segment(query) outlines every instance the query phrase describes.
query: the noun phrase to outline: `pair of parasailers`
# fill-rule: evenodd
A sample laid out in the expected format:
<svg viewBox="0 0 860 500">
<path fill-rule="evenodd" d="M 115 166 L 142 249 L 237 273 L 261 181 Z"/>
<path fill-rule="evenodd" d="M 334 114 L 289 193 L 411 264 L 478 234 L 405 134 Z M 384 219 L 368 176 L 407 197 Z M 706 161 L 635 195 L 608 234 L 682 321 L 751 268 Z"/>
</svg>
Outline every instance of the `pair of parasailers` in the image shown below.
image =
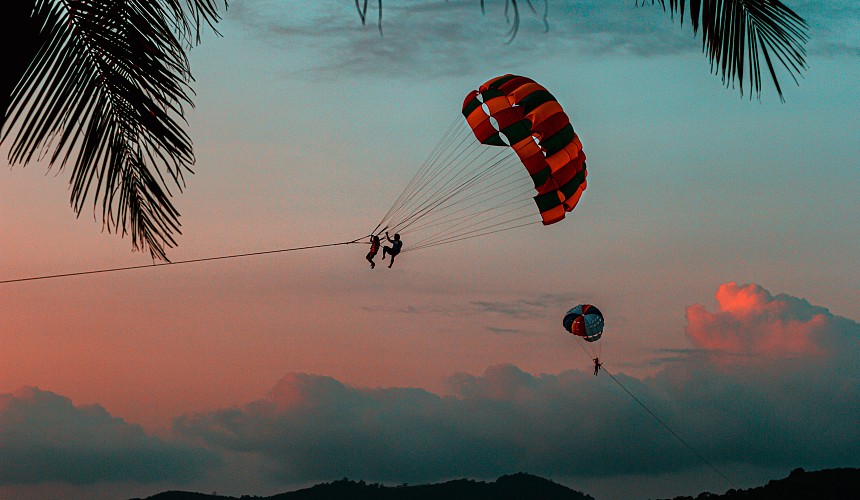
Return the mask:
<svg viewBox="0 0 860 500">
<path fill-rule="evenodd" d="M 403 243 L 398 233 L 396 233 L 392 239 L 386 230 L 386 239 L 393 245 L 384 247 L 382 259 L 385 260 L 387 254 L 391 256 L 388 268 L 391 268 L 395 257 L 400 253 Z M 373 259 L 377 253 L 380 247 L 380 238 L 376 235 L 372 235 L 370 239 L 371 248 L 366 258 L 370 263 L 371 269 L 375 268 L 375 263 Z"/>
</svg>

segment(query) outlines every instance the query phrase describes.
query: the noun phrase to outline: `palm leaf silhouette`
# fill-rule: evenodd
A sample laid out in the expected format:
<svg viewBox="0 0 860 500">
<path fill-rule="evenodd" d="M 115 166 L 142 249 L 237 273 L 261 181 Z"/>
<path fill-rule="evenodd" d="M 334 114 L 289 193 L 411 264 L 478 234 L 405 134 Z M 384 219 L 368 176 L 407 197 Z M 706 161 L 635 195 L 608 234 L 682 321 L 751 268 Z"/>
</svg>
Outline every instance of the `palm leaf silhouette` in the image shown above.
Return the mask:
<svg viewBox="0 0 860 500">
<path fill-rule="evenodd" d="M 808 26 L 802 18 L 778 0 L 689 0 L 689 18 L 695 33 L 702 29 L 702 47 L 711 64 L 712 71 L 721 76 L 723 83 L 728 86 L 737 81 L 742 95 L 744 90 L 744 71 L 750 88 L 750 97 L 754 93 L 760 97 L 762 87 L 760 56 L 762 56 L 780 99 L 785 100 L 774 66 L 773 58 L 777 59 L 797 84 L 797 78 L 806 67 L 804 45 L 808 40 Z M 668 9 L 673 15 L 678 12 L 683 23 L 687 0 L 668 0 Z M 659 0 L 662 7 L 666 9 L 667 0 Z"/>
<path fill-rule="evenodd" d="M 89 199 L 107 231 L 130 234 L 134 249 L 147 249 L 153 258 L 166 260 L 166 248 L 175 246 L 174 234 L 180 233 L 179 214 L 171 201 L 171 188 L 184 189 L 184 176 L 195 162 L 191 141 L 184 129 L 184 106 L 192 106 L 190 84 L 193 80 L 185 51 L 188 45 L 199 41 L 201 24 L 218 22 L 217 8 L 213 0 L 161 1 L 136 0 L 64 1 L 35 0 L 26 11 L 19 4 L 17 15 L 27 13 L 29 30 L 20 37 L 31 58 L 5 107 L 1 140 L 12 138 L 9 162 L 25 164 L 36 159 L 47 159 L 51 166 L 71 167 L 71 205 L 79 216 Z"/>
</svg>

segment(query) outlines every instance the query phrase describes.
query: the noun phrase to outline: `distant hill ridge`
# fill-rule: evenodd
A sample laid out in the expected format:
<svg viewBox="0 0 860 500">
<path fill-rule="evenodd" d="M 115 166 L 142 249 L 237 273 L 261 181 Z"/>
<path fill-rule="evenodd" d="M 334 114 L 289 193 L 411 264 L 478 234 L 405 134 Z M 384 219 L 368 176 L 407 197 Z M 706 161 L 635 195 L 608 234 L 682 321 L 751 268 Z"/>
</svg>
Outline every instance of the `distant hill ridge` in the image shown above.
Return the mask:
<svg viewBox="0 0 860 500">
<path fill-rule="evenodd" d="M 728 490 L 725 494 L 702 493 L 695 497 L 688 496 L 676 497 L 672 500 L 810 500 L 855 500 L 860 499 L 860 468 L 839 468 L 808 472 L 800 467 L 791 472 L 787 478 L 769 481 L 766 485 L 743 490 Z"/>
<path fill-rule="evenodd" d="M 317 485 L 308 488 L 266 497 L 242 495 L 241 499 L 276 500 L 520 500 L 595 500 L 592 496 L 577 491 L 544 478 L 524 473 L 502 476 L 492 483 L 463 479 L 434 484 L 387 486 L 346 479 Z M 785 479 L 771 480 L 765 485 L 748 489 L 730 490 L 723 494 L 702 493 L 695 497 L 688 496 L 676 497 L 673 500 L 860 500 L 860 468 L 839 468 L 808 472 L 798 467 Z M 236 497 L 177 491 L 168 491 L 149 497 L 143 500 L 228 500 Z"/>
<path fill-rule="evenodd" d="M 346 479 L 316 485 L 309 488 L 267 497 L 242 496 L 241 499 L 280 500 L 471 500 L 520 500 L 524 499 L 547 500 L 595 500 L 592 496 L 584 494 L 544 478 L 524 473 L 500 476 L 496 481 L 490 483 L 466 479 L 461 479 L 435 484 L 392 486 L 387 486 Z M 169 491 L 149 497 L 144 500 L 218 500 L 235 499 L 235 497 L 176 491 Z"/>
</svg>

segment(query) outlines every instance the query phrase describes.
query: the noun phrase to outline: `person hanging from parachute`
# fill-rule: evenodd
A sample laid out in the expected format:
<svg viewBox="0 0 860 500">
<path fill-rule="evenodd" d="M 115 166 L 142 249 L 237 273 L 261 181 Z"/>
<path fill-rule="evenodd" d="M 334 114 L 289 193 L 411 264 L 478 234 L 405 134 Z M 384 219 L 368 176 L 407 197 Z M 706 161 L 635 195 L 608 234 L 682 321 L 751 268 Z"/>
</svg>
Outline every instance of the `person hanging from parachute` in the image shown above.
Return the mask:
<svg viewBox="0 0 860 500">
<path fill-rule="evenodd" d="M 383 253 L 382 260 L 385 260 L 387 254 L 391 256 L 390 261 L 388 267 L 391 268 L 393 264 L 395 258 L 400 252 L 402 248 L 403 243 L 398 233 L 395 233 L 393 240 L 390 236 L 386 230 L 385 234 L 388 241 L 392 243 L 392 246 L 387 246 L 383 247 Z"/>
<path fill-rule="evenodd" d="M 366 257 L 366 258 L 370 263 L 371 269 L 375 268 L 375 263 L 373 259 L 377 253 L 380 247 L 380 238 L 376 235 L 371 235 L 370 240 L 370 249 Z"/>
<path fill-rule="evenodd" d="M 597 376 L 603 364 L 599 359 L 601 344 L 598 342 L 602 335 L 605 323 L 604 317 L 598 308 L 589 304 L 580 304 L 568 310 L 563 319 L 563 325 L 566 330 L 581 339 L 587 344 L 579 346 L 591 356 L 594 363 L 594 370 L 593 374 Z"/>
</svg>

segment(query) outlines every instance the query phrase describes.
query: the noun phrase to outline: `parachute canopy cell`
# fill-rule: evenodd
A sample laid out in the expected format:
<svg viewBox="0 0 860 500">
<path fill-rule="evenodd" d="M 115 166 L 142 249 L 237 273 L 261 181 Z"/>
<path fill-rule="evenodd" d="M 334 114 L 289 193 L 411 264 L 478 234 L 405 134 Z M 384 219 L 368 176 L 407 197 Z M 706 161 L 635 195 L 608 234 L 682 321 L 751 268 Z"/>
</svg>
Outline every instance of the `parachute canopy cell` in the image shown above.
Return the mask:
<svg viewBox="0 0 860 500">
<path fill-rule="evenodd" d="M 563 321 L 564 328 L 569 332 L 584 339 L 586 342 L 593 342 L 598 340 L 602 335 L 604 327 L 604 317 L 597 307 L 589 304 L 581 304 L 570 309 L 565 315 Z"/>
<path fill-rule="evenodd" d="M 566 114 L 553 95 L 543 87 L 527 77 L 508 74 L 490 80 L 468 94 L 464 102 L 462 112 L 475 136 L 483 144 L 513 148 L 532 180 L 538 194 L 533 197 L 545 226 L 563 220 L 566 212 L 573 210 L 586 187 L 587 170 L 582 145 Z"/>
</svg>

